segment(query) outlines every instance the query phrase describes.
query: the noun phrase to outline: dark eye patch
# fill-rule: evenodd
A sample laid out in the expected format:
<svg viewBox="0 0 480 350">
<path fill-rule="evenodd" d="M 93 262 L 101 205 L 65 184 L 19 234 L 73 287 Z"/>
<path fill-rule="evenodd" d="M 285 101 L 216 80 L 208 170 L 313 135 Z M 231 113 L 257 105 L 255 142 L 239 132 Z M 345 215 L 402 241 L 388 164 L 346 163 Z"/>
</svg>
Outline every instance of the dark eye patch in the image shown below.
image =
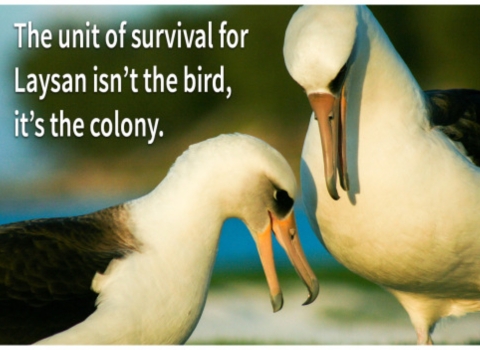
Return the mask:
<svg viewBox="0 0 480 350">
<path fill-rule="evenodd" d="M 341 87 L 345 80 L 346 76 L 347 68 L 347 64 L 345 64 L 338 73 L 336 77 L 329 83 L 328 87 L 333 94 L 338 94 L 340 91 Z"/>
<path fill-rule="evenodd" d="M 285 190 L 276 190 L 274 193 L 274 197 L 278 214 L 284 215 L 288 213 L 291 209 L 293 207 L 294 201 L 288 194 Z"/>
</svg>

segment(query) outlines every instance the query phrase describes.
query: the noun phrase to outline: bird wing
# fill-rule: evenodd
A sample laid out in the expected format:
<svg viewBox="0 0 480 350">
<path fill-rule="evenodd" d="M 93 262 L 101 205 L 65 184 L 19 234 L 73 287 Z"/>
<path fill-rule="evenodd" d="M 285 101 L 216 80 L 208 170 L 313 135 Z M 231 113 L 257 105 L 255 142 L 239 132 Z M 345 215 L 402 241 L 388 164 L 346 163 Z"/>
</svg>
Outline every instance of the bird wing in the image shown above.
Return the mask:
<svg viewBox="0 0 480 350">
<path fill-rule="evenodd" d="M 91 288 L 92 280 L 97 272 L 103 273 L 113 259 L 121 259 L 131 252 L 139 249 L 139 244 L 128 229 L 128 212 L 123 204 L 82 216 L 24 221 L 0 226 L 0 343 L 30 343 L 66 329 L 82 321 L 95 310 L 95 300 L 97 295 Z"/>
<path fill-rule="evenodd" d="M 433 126 L 440 130 L 453 141 L 462 145 L 468 157 L 472 160 L 475 165 L 480 166 L 480 91 L 471 89 L 452 89 L 450 90 L 433 90 L 425 91 L 430 111 L 430 120 Z"/>
</svg>

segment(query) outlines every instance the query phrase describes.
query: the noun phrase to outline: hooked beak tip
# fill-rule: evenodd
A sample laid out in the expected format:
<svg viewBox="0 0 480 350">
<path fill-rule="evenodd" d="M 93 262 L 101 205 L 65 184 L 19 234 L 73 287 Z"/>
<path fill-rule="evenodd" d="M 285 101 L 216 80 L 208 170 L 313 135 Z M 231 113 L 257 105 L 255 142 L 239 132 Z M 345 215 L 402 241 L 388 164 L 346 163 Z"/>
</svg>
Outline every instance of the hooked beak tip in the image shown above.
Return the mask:
<svg viewBox="0 0 480 350">
<path fill-rule="evenodd" d="M 319 293 L 319 288 L 320 290 L 318 279 L 317 280 L 316 278 L 312 280 L 311 283 L 309 290 L 310 293 L 306 301 L 302 304 L 303 306 L 308 305 L 314 302 L 316 299 Z"/>
<path fill-rule="evenodd" d="M 350 186 L 349 183 L 349 178 L 347 173 L 344 173 L 342 178 L 341 176 L 341 183 L 340 181 L 341 186 L 345 191 L 349 191 Z"/>
<path fill-rule="evenodd" d="M 271 301 L 274 314 L 275 313 L 281 310 L 283 306 L 283 297 L 282 293 L 280 293 L 273 296 L 271 296 Z"/>
<path fill-rule="evenodd" d="M 337 191 L 336 184 L 336 178 L 331 178 L 327 180 L 327 189 L 332 199 L 337 200 L 340 198 Z M 331 181 L 328 181 L 329 180 Z"/>
</svg>

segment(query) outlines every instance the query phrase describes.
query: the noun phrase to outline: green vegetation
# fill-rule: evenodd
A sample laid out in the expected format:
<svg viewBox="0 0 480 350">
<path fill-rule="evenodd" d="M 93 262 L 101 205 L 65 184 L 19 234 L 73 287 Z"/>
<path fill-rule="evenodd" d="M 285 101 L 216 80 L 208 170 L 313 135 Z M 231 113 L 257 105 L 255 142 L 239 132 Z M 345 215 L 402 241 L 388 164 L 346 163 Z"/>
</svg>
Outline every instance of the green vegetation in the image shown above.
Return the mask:
<svg viewBox="0 0 480 350">
<path fill-rule="evenodd" d="M 355 288 L 360 288 L 366 290 L 377 290 L 382 288 L 372 283 L 353 273 L 341 265 L 337 265 L 330 267 L 317 267 L 313 269 L 321 285 L 323 281 L 330 283 L 345 283 L 350 285 Z M 214 270 L 211 281 L 211 288 L 220 288 L 225 287 L 233 282 L 244 283 L 257 283 L 266 284 L 264 272 L 260 269 L 254 269 L 250 270 L 227 272 Z M 278 276 L 280 283 L 285 285 L 298 283 L 299 277 L 292 268 L 290 269 L 277 269 Z"/>
<path fill-rule="evenodd" d="M 159 126 L 165 135 L 149 146 L 144 138 L 92 138 L 87 131 L 82 138 L 44 138 L 32 140 L 43 153 L 47 152 L 57 159 L 62 171 L 55 172 L 42 186 L 35 184 L 37 195 L 48 192 L 84 192 L 87 187 L 94 193 L 105 192 L 143 192 L 157 184 L 173 162 L 189 145 L 222 133 L 243 132 L 262 138 L 283 153 L 297 173 L 302 146 L 310 113 L 310 108 L 302 90 L 290 77 L 284 65 L 282 48 L 285 30 L 297 6 L 148 6 L 145 18 L 126 15 L 127 29 L 176 29 L 180 20 L 184 29 L 207 29 L 208 22 L 212 22 L 214 43 L 219 42 L 218 29 L 222 21 L 228 21 L 227 29 L 248 29 L 245 48 L 221 49 L 216 44 L 214 49 L 133 49 L 128 34 L 124 49 L 107 49 L 103 45 L 101 49 L 74 49 L 60 50 L 53 45 L 49 50 L 19 50 L 15 63 L 23 73 L 84 73 L 91 79 L 94 65 L 98 66 L 98 73 L 124 73 L 124 67 L 135 68 L 140 77 L 144 70 L 157 66 L 158 72 L 176 74 L 182 78 L 185 65 L 195 71 L 199 65 L 205 73 L 217 73 L 220 66 L 225 66 L 225 84 L 232 87 L 232 97 L 227 100 L 223 94 L 207 93 L 145 93 L 142 88 L 138 93 L 130 93 L 130 85 L 126 78 L 122 93 L 92 93 L 91 80 L 87 93 L 65 94 L 48 94 L 45 100 L 40 101 L 37 94 L 16 94 L 19 110 L 35 110 L 36 116 L 47 119 L 62 108 L 66 117 L 84 119 L 86 126 L 92 118 L 113 118 L 115 110 L 119 110 L 121 117 L 160 119 Z M 424 89 L 462 87 L 479 88 L 480 72 L 477 68 L 477 59 L 480 55 L 480 6 L 369 6 L 420 84 Z M 54 34 L 56 28 L 85 28 L 86 19 L 96 23 L 103 34 L 109 28 L 117 28 L 120 21 L 93 21 L 87 11 L 80 11 L 77 18 L 58 17 L 58 22 L 50 22 L 49 27 Z M 8 69 L 13 77 L 14 67 Z M 112 6 L 112 14 L 119 7 Z"/>
<path fill-rule="evenodd" d="M 123 117 L 159 118 L 166 136 L 175 138 L 196 128 L 212 113 L 217 113 L 216 118 L 240 118 L 235 124 L 250 123 L 260 116 L 266 116 L 273 121 L 293 125 L 297 121 L 290 116 L 303 112 L 308 117 L 308 105 L 301 91 L 290 78 L 284 66 L 282 53 L 283 35 L 288 22 L 296 7 L 274 6 L 224 6 L 220 7 L 170 6 L 153 6 L 150 16 L 141 21 L 127 20 L 127 30 L 138 29 L 177 29 L 179 20 L 185 30 L 202 29 L 208 32 L 208 22 L 212 22 L 214 49 L 174 48 L 132 49 L 130 36 L 126 34 L 125 48 L 108 49 L 101 39 L 101 49 L 60 49 L 54 45 L 50 50 L 27 51 L 27 55 L 21 56 L 19 65 L 24 72 L 47 73 L 85 73 L 88 79 L 93 76 L 93 66 L 98 66 L 98 73 L 123 74 L 125 66 L 135 68 L 141 79 L 144 70 L 157 66 L 159 74 L 175 73 L 181 81 L 185 65 L 192 72 L 197 73 L 197 67 L 202 65 L 202 72 L 217 73 L 222 64 L 225 68 L 225 83 L 232 86 L 233 92 L 231 99 L 226 100 L 224 95 L 212 92 L 187 94 L 180 90 L 175 93 L 146 93 L 141 85 L 138 93 L 131 93 L 129 80 L 125 78 L 122 93 L 93 93 L 93 78 L 88 80 L 87 94 L 48 94 L 44 101 L 39 101 L 37 94 L 19 95 L 19 100 L 42 115 L 50 115 L 64 108 L 65 115 L 71 118 L 83 117 L 87 126 L 93 118 L 112 118 L 116 108 Z M 82 138 L 66 138 L 49 141 L 56 147 L 88 157 L 105 158 L 145 146 L 145 140 L 132 138 L 93 138 L 87 134 Z M 218 30 L 222 21 L 228 21 L 227 28 L 239 30 L 249 29 L 245 49 L 220 48 Z M 51 24 L 54 34 L 60 28 L 85 28 L 85 19 L 79 17 L 76 22 Z M 100 34 L 111 28 L 116 28 L 120 24 L 99 24 Z"/>
</svg>

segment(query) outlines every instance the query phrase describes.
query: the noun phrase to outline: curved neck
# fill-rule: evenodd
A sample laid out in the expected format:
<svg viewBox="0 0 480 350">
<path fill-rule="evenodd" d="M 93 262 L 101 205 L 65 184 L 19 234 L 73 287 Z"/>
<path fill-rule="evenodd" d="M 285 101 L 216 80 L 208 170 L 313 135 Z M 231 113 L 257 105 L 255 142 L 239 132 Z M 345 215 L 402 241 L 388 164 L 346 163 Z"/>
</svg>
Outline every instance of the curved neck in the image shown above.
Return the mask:
<svg viewBox="0 0 480 350">
<path fill-rule="evenodd" d="M 133 230 L 138 238 L 148 249 L 146 262 L 141 262 L 142 267 L 145 263 L 153 275 L 158 277 L 157 283 L 160 287 L 156 292 L 156 300 L 161 301 L 157 313 L 154 317 L 161 320 L 154 324 L 163 325 L 168 319 L 169 328 L 176 328 L 171 333 L 180 338 L 174 339 L 162 339 L 161 342 L 174 343 L 185 341 L 193 331 L 204 308 L 218 247 L 221 228 L 225 219 L 215 193 L 208 193 L 208 180 L 197 175 L 194 180 L 187 176 L 169 176 L 151 193 L 130 203 L 132 215 L 137 223 Z M 172 294 L 178 294 L 180 298 L 172 297 Z M 170 333 L 166 331 L 158 334 Z"/>
<path fill-rule="evenodd" d="M 352 71 L 349 81 L 352 91 L 361 91 L 359 100 L 356 107 L 364 119 L 382 118 L 385 124 L 408 128 L 417 127 L 428 128 L 427 112 L 423 92 L 407 67 L 391 43 L 387 35 L 367 8 L 362 8 L 359 14 L 359 26 L 357 30 L 357 41 L 362 43 L 362 49 L 356 52 L 357 56 L 353 64 Z"/>
<path fill-rule="evenodd" d="M 130 203 L 133 214 L 142 218 L 135 221 L 139 224 L 134 230 L 140 241 L 148 241 L 149 246 L 155 247 L 159 256 L 170 256 L 179 262 L 172 266 L 179 273 L 184 273 L 191 278 L 196 279 L 198 283 L 203 284 L 202 277 L 208 284 L 211 270 L 215 259 L 221 228 L 226 217 L 223 212 L 218 194 L 213 191 L 214 186 L 208 186 L 210 181 L 206 178 L 201 176 L 197 173 L 180 176 L 167 176 L 162 183 L 149 194 Z M 191 274 L 194 266 L 195 273 Z M 171 276 L 175 279 L 175 273 Z"/>
</svg>

